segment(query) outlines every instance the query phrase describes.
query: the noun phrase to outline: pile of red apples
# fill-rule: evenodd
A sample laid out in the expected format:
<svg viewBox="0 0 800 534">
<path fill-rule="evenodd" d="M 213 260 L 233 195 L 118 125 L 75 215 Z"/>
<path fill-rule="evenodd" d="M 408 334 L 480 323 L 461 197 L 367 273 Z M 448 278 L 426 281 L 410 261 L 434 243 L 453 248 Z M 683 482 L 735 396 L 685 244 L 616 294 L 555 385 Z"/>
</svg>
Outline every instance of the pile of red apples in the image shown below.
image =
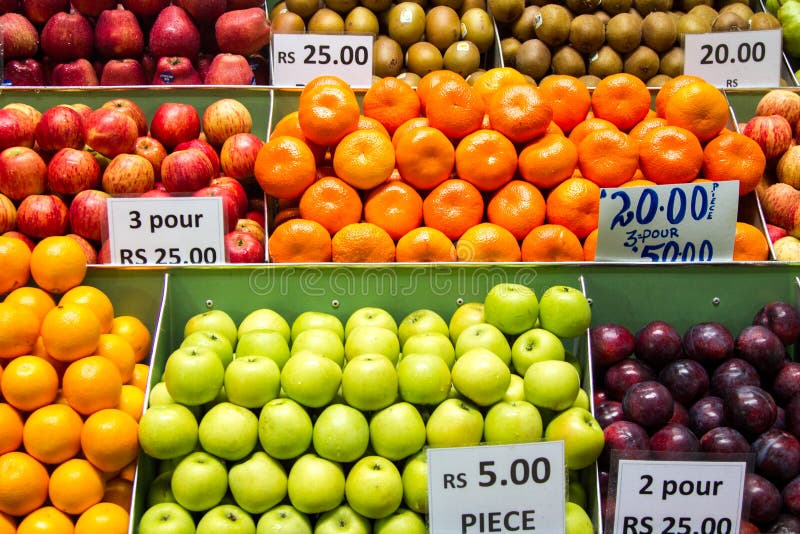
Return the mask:
<svg viewBox="0 0 800 534">
<path fill-rule="evenodd" d="M 178 85 L 210 84 L 215 85 L 265 85 L 267 81 L 267 63 L 264 49 L 269 43 L 271 31 L 263 0 L 0 0 L 0 33 L 4 61 L 3 84 L 15 86 L 99 86 Z"/>
</svg>

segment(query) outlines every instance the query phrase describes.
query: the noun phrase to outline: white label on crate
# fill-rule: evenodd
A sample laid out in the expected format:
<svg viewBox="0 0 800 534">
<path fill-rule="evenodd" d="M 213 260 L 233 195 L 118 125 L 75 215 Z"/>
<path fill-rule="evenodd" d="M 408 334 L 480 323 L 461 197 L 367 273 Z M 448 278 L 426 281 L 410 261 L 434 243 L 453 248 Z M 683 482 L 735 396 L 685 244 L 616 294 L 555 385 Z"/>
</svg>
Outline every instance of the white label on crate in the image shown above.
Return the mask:
<svg viewBox="0 0 800 534">
<path fill-rule="evenodd" d="M 225 262 L 223 205 L 221 197 L 186 197 L 125 198 L 108 198 L 108 216 L 109 241 L 112 263 L 126 265 L 171 265 L 216 264 Z"/>
<path fill-rule="evenodd" d="M 303 86 L 316 77 L 322 75 L 335 75 L 347 82 L 352 88 L 367 88 L 371 86 L 373 69 L 373 35 L 341 34 L 272 33 L 271 56 L 272 86 L 288 88 Z"/>
<path fill-rule="evenodd" d="M 661 262 L 718 262 L 731 260 L 738 207 L 738 181 L 725 181 L 643 187 L 607 188 L 601 190 L 596 260 L 605 261 Z"/>
<path fill-rule="evenodd" d="M 668 461 L 619 459 L 617 475 L 616 503 L 613 534 L 647 532 L 661 532 L 695 534 L 710 533 L 736 534 L 739 530 L 746 462 L 708 461 Z"/>
<path fill-rule="evenodd" d="M 780 77 L 782 54 L 782 29 L 756 30 L 694 34 L 686 34 L 684 44 L 685 54 L 684 73 L 698 76 L 719 88 L 751 88 L 772 87 L 780 85 Z"/>
<path fill-rule="evenodd" d="M 563 533 L 565 528 L 565 508 L 566 482 L 563 441 L 519 444 L 427 449 L 429 510 L 429 530 L 438 534 L 463 534 L 497 532 L 545 532 L 553 534 Z"/>
</svg>

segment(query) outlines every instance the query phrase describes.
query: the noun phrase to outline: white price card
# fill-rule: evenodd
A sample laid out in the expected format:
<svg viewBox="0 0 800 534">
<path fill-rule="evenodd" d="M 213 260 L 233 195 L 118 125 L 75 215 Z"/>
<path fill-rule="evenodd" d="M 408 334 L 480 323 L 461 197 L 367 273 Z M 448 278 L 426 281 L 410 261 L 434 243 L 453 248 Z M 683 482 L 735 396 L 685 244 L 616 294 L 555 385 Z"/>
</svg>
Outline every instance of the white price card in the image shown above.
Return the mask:
<svg viewBox="0 0 800 534">
<path fill-rule="evenodd" d="M 735 534 L 739 532 L 745 474 L 747 469 L 747 462 L 711 461 L 669 461 L 620 459 L 617 472 L 616 504 L 613 534 L 653 532 L 697 534 Z"/>
<path fill-rule="evenodd" d="M 278 87 L 302 87 L 317 76 L 324 75 L 335 75 L 347 82 L 352 88 L 367 88 L 371 86 L 373 69 L 373 36 L 360 34 L 317 34 L 295 33 L 273 33 L 271 45 L 271 65 L 272 85 Z"/>
<path fill-rule="evenodd" d="M 774 87 L 780 85 L 780 76 L 782 56 L 782 29 L 755 30 L 693 34 L 686 34 L 684 45 L 685 52 L 684 73 L 698 76 L 720 88 L 747 88 Z"/>
<path fill-rule="evenodd" d="M 601 190 L 596 260 L 601 261 L 664 262 L 710 262 L 731 261 L 739 197 L 739 181 L 726 181 L 623 188 L 605 188 Z"/>
<path fill-rule="evenodd" d="M 112 263 L 126 265 L 171 265 L 216 264 L 225 262 L 223 205 L 221 197 L 206 196 L 202 197 L 179 197 L 129 198 L 108 198 L 108 232 Z"/>
<path fill-rule="evenodd" d="M 546 532 L 552 534 L 564 533 L 565 527 L 566 482 L 563 441 L 518 444 L 427 449 L 429 511 L 429 531 L 438 534 L 463 534 L 497 532 Z"/>
</svg>

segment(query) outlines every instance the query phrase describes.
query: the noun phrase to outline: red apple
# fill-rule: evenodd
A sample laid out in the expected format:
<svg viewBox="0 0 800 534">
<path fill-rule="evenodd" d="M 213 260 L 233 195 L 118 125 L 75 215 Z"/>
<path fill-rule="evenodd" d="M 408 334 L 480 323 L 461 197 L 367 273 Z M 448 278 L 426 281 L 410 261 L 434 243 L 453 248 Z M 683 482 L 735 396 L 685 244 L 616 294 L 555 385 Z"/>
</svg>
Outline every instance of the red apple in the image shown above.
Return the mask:
<svg viewBox="0 0 800 534">
<path fill-rule="evenodd" d="M 109 9 L 114 9 L 117 5 L 117 0 L 72 0 L 71 3 L 73 8 L 77 11 L 88 17 L 96 18 L 103 11 Z"/>
<path fill-rule="evenodd" d="M 174 4 L 184 9 L 199 25 L 206 25 L 212 23 L 226 11 L 227 4 L 227 0 L 175 0 Z"/>
<path fill-rule="evenodd" d="M 94 32 L 88 19 L 78 12 L 72 13 L 63 11 L 50 16 L 41 31 L 40 44 L 43 53 L 49 58 L 57 62 L 68 62 L 82 58 L 91 58 L 94 50 Z"/>
<path fill-rule="evenodd" d="M 243 217 L 248 207 L 248 201 L 247 192 L 242 184 L 237 180 L 231 177 L 225 176 L 213 178 L 210 184 L 228 189 L 236 200 L 237 210 L 237 217 Z"/>
<path fill-rule="evenodd" d="M 133 153 L 136 141 L 139 136 L 138 127 L 135 120 L 126 112 L 120 111 L 112 107 L 101 107 L 90 114 L 86 122 L 85 129 L 86 144 L 101 154 L 110 158 L 122 153 Z"/>
<path fill-rule="evenodd" d="M 10 237 L 22 240 L 28 247 L 32 251 L 36 244 L 31 238 L 24 234 L 18 231 L 14 230 L 10 230 L 0 234 L 6 237 Z M 0 213 L 2 213 L 2 202 L 0 199 Z"/>
<path fill-rule="evenodd" d="M 793 226 L 795 214 L 800 206 L 800 192 L 790 185 L 783 183 L 771 184 L 760 196 L 760 199 L 766 222 L 773 225 L 783 228 L 788 231 Z"/>
<path fill-rule="evenodd" d="M 156 110 L 151 120 L 150 129 L 150 135 L 158 140 L 169 150 L 182 142 L 197 138 L 200 133 L 200 117 L 196 109 L 190 104 L 171 102 L 167 102 L 160 105 Z"/>
<path fill-rule="evenodd" d="M 95 46 L 97 51 L 102 57 L 119 59 L 126 58 L 136 58 L 142 54 L 144 47 L 144 34 L 135 14 L 131 11 L 123 9 L 109 9 L 101 12 L 95 23 L 94 32 Z"/>
<path fill-rule="evenodd" d="M 89 189 L 78 193 L 72 200 L 69 206 L 68 213 L 70 225 L 72 232 L 86 239 L 97 242 L 101 242 L 103 231 L 107 224 L 107 199 L 111 196 L 106 192 L 94 189 Z"/>
<path fill-rule="evenodd" d="M 39 25 L 46 23 L 49 18 L 60 12 L 68 12 L 70 8 L 70 0 L 22 0 L 21 5 L 23 14 L 34 24 Z"/>
<path fill-rule="evenodd" d="M 97 188 L 100 182 L 101 168 L 94 156 L 87 151 L 70 148 L 62 148 L 50 160 L 47 167 L 47 182 L 50 192 L 65 195 L 75 195 L 81 191 Z"/>
<path fill-rule="evenodd" d="M 160 56 L 155 66 L 155 71 L 152 78 L 151 85 L 197 85 L 202 83 L 202 78 L 188 57 L 180 56 Z"/>
<path fill-rule="evenodd" d="M 15 228 L 16 224 L 16 208 L 13 202 L 8 197 L 1 193 L 0 194 L 0 232 L 5 233 Z"/>
<path fill-rule="evenodd" d="M 238 133 L 250 133 L 252 129 L 252 117 L 247 107 L 236 99 L 224 98 L 211 103 L 204 111 L 202 123 L 207 142 L 218 148 L 231 136 Z"/>
<path fill-rule="evenodd" d="M 792 125 L 781 115 L 774 114 L 772 115 L 757 115 L 748 120 L 741 132 L 758 143 L 768 160 L 774 159 L 779 157 L 791 146 L 794 135 Z"/>
<path fill-rule="evenodd" d="M 253 234 L 260 242 L 264 242 L 266 237 L 265 228 L 258 221 L 248 218 L 240 218 L 237 222 L 235 228 L 237 230 Z"/>
<path fill-rule="evenodd" d="M 213 175 L 213 168 L 211 163 L 204 153 L 197 149 L 191 148 L 170 153 L 163 161 L 161 168 L 161 178 L 167 192 L 193 192 L 209 185 Z"/>
<path fill-rule="evenodd" d="M 195 59 L 200 49 L 200 42 L 201 38 L 199 30 L 186 11 L 177 5 L 170 5 L 161 10 L 153 23 L 148 36 L 148 47 L 155 57 L 172 56 L 180 56 Z"/>
<path fill-rule="evenodd" d="M 250 8 L 253 7 L 263 6 L 263 2 L 256 0 L 227 0 L 227 11 Z"/>
<path fill-rule="evenodd" d="M 776 176 L 779 182 L 789 185 L 796 189 L 800 188 L 800 145 L 795 145 L 786 150 L 783 155 L 779 158 L 775 170 Z"/>
<path fill-rule="evenodd" d="M 148 128 L 146 115 L 140 106 L 133 101 L 127 98 L 116 98 L 103 103 L 101 107 L 115 110 L 129 115 L 134 121 L 136 123 L 139 137 L 147 134 Z"/>
<path fill-rule="evenodd" d="M 223 174 L 240 180 L 249 178 L 254 175 L 254 168 L 257 155 L 264 143 L 260 138 L 253 134 L 247 133 L 240 133 L 230 137 L 224 142 L 220 151 L 220 157 L 221 167 Z"/>
<path fill-rule="evenodd" d="M 215 54 L 205 53 L 207 52 L 200 52 L 195 62 L 197 72 L 201 81 L 205 80 L 208 73 L 208 70 Z"/>
<path fill-rule="evenodd" d="M 73 233 L 69 233 L 65 235 L 77 242 L 83 251 L 86 257 L 88 264 L 94 264 L 98 263 L 97 258 L 97 252 L 90 242 L 81 236 L 77 234 Z"/>
<path fill-rule="evenodd" d="M 85 144 L 83 121 L 79 113 L 66 105 L 57 105 L 46 110 L 42 115 L 35 129 L 35 140 L 41 150 L 54 152 L 66 147 L 82 149 Z"/>
<path fill-rule="evenodd" d="M 176 151 L 191 148 L 195 148 L 200 150 L 208 157 L 212 164 L 213 170 L 214 168 L 213 176 L 219 176 L 220 168 L 220 161 L 216 150 L 206 141 L 205 141 L 198 138 L 180 143 L 173 149 Z"/>
<path fill-rule="evenodd" d="M 258 240 L 250 233 L 236 230 L 226 234 L 224 239 L 227 259 L 228 263 L 261 263 L 265 262 L 265 247 L 263 243 Z"/>
<path fill-rule="evenodd" d="M 4 60 L 27 58 L 35 56 L 39 47 L 39 33 L 31 22 L 24 15 L 17 13 L 6 13 L 0 16 L 0 40 L 3 44 L 3 56 Z"/>
<path fill-rule="evenodd" d="M 68 107 L 78 112 L 82 119 L 82 124 L 86 124 L 87 119 L 92 112 L 92 108 L 86 104 L 81 102 L 76 102 L 78 103 L 64 104 Z"/>
<path fill-rule="evenodd" d="M 102 177 L 102 184 L 103 190 L 112 195 L 136 195 L 141 194 L 152 189 L 155 182 L 154 172 L 152 164 L 145 157 L 135 154 L 124 153 L 114 157 L 104 171 Z"/>
<path fill-rule="evenodd" d="M 171 197 L 172 195 L 162 189 L 152 189 L 138 196 L 141 198 L 156 198 Z"/>
<path fill-rule="evenodd" d="M 266 228 L 266 218 L 263 209 L 251 209 L 245 213 L 244 217 L 255 221 L 259 223 L 262 227 Z"/>
<path fill-rule="evenodd" d="M 772 243 L 776 242 L 779 239 L 788 235 L 787 231 L 783 228 L 767 223 L 766 226 L 767 233 L 769 238 Z"/>
<path fill-rule="evenodd" d="M 17 230 L 33 238 L 42 238 L 57 235 L 64 235 L 68 227 L 68 208 L 62 199 L 56 195 L 31 195 L 22 200 L 17 209 Z"/>
<path fill-rule="evenodd" d="M 215 23 L 215 35 L 220 51 L 246 56 L 257 53 L 268 44 L 271 36 L 271 25 L 263 6 L 229 11 L 220 16 Z"/>
<path fill-rule="evenodd" d="M 8 104 L 2 109 L 13 109 L 21 112 L 26 115 L 33 125 L 34 131 L 36 126 L 41 118 L 42 114 L 38 109 L 29 104 L 21 102 L 12 102 Z"/>
<path fill-rule="evenodd" d="M 759 101 L 756 108 L 756 115 L 766 116 L 776 114 L 783 116 L 791 125 L 795 125 L 800 119 L 800 95 L 792 91 L 781 89 L 774 89 L 768 91 Z"/>
<path fill-rule="evenodd" d="M 0 110 L 0 150 L 11 147 L 17 146 L 30 148 L 34 146 L 36 124 L 27 117 L 22 111 L 15 109 L 4 108 Z"/>
<path fill-rule="evenodd" d="M 20 201 L 28 195 L 45 193 L 47 185 L 47 165 L 40 155 L 31 148 L 23 147 L 11 147 L 0 152 L 0 192 L 15 201 Z"/>
<path fill-rule="evenodd" d="M 56 64 L 51 70 L 49 78 L 50 85 L 72 87 L 99 86 L 99 78 L 93 65 L 87 59 L 82 58 L 69 62 Z"/>
<path fill-rule="evenodd" d="M 45 85 L 45 76 L 41 62 L 34 58 L 26 58 L 22 59 L 16 59 L 6 62 L 3 68 L 3 77 L 4 83 L 8 83 L 14 86 L 33 86 L 40 87 Z"/>
<path fill-rule="evenodd" d="M 242 54 L 220 53 L 215 55 L 209 66 L 203 79 L 203 83 L 207 85 L 254 85 L 254 75 L 249 62 Z"/>
<path fill-rule="evenodd" d="M 105 240 L 101 245 L 97 253 L 97 260 L 96 260 L 98 264 L 107 264 L 111 263 L 111 257 L 110 244 L 108 240 Z"/>
<path fill-rule="evenodd" d="M 125 59 L 112 59 L 105 63 L 102 69 L 100 77 L 100 86 L 130 86 L 147 85 L 150 79 L 145 72 L 144 68 L 139 60 L 127 58 Z"/>
<path fill-rule="evenodd" d="M 222 198 L 223 215 L 224 219 L 223 222 L 225 231 L 228 232 L 233 230 L 238 220 L 237 205 L 237 200 L 229 190 L 221 186 L 215 185 L 209 185 L 199 189 L 192 194 L 196 197 L 207 196 L 218 197 Z"/>
<path fill-rule="evenodd" d="M 170 0 L 122 0 L 122 4 L 125 8 L 130 10 L 139 16 L 143 17 L 147 17 L 156 15 L 170 4 Z"/>
<path fill-rule="evenodd" d="M 162 161 L 166 157 L 167 152 L 163 144 L 153 137 L 145 135 L 137 138 L 134 149 L 135 154 L 142 156 L 150 162 L 153 168 L 155 180 L 160 180 L 160 172 Z"/>
</svg>

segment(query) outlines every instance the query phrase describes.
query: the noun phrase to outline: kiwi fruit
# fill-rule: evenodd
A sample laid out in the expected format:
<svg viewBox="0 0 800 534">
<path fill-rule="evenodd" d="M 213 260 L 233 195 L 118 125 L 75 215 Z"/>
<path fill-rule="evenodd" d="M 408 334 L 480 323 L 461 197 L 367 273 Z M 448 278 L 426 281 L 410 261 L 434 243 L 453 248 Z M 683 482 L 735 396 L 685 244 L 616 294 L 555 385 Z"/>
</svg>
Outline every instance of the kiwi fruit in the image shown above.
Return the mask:
<svg viewBox="0 0 800 534">
<path fill-rule="evenodd" d="M 704 4 L 700 4 L 687 11 L 687 14 L 695 15 L 699 17 L 707 24 L 709 28 L 718 15 L 719 13 L 712 7 Z"/>
<path fill-rule="evenodd" d="M 460 39 L 461 33 L 460 19 L 456 11 L 448 6 L 440 5 L 432 8 L 427 12 L 425 20 L 425 40 L 433 45 L 441 51 L 445 50 L 453 43 Z"/>
<path fill-rule="evenodd" d="M 659 70 L 660 73 L 671 77 L 675 77 L 683 73 L 684 59 L 684 49 L 679 46 L 675 46 L 661 55 Z"/>
<path fill-rule="evenodd" d="M 520 17 L 525 7 L 525 0 L 487 0 L 487 6 L 489 11 L 497 22 L 503 24 L 512 22 Z"/>
<path fill-rule="evenodd" d="M 594 12 L 594 15 L 605 25 L 611 17 L 608 13 L 602 10 L 597 10 L 599 11 Z"/>
<path fill-rule="evenodd" d="M 276 33 L 288 33 L 305 32 L 305 22 L 300 15 L 288 10 L 286 10 L 277 14 L 271 21 L 271 29 Z"/>
<path fill-rule="evenodd" d="M 478 8 L 487 11 L 487 5 L 486 0 L 463 0 L 461 7 L 458 11 L 461 16 L 470 9 L 474 8 Z"/>
<path fill-rule="evenodd" d="M 556 46 L 566 43 L 569 37 L 570 27 L 572 16 L 565 6 L 557 4 L 548 4 L 541 7 L 535 17 L 534 29 L 537 38 L 550 46 Z"/>
<path fill-rule="evenodd" d="M 379 35 L 373 43 L 373 74 L 379 77 L 385 77 L 396 76 L 403 70 L 403 51 L 400 45 L 396 41 L 385 35 Z"/>
<path fill-rule="evenodd" d="M 301 16 L 304 20 L 308 20 L 317 10 L 321 8 L 321 3 L 317 0 L 286 0 L 286 5 L 289 10 Z"/>
<path fill-rule="evenodd" d="M 435 7 L 438 6 L 446 6 L 451 8 L 458 12 L 462 8 L 463 0 L 431 0 L 431 6 Z M 422 6 L 423 4 L 423 8 L 425 4 L 423 1 Z"/>
<path fill-rule="evenodd" d="M 535 80 L 539 80 L 550 70 L 552 55 L 549 47 L 542 41 L 538 39 L 529 39 L 520 45 L 516 55 L 516 69 L 523 74 L 529 76 Z"/>
<path fill-rule="evenodd" d="M 360 0 L 360 5 L 369 9 L 374 13 L 380 13 L 388 10 L 392 5 L 392 0 Z"/>
<path fill-rule="evenodd" d="M 677 25 L 673 17 L 666 12 L 660 12 L 652 12 L 645 16 L 642 23 L 642 42 L 647 46 L 658 52 L 662 52 L 672 47 L 677 38 Z"/>
<path fill-rule="evenodd" d="M 488 12 L 484 9 L 476 8 L 472 8 L 463 13 L 460 19 L 461 26 L 461 38 L 473 42 L 481 53 L 485 52 L 493 45 L 495 38 L 495 34 L 494 25 Z"/>
<path fill-rule="evenodd" d="M 324 7 L 332 10 L 344 16 L 357 6 L 359 5 L 358 0 L 325 0 Z"/>
<path fill-rule="evenodd" d="M 623 71 L 639 78 L 643 81 L 646 81 L 658 73 L 660 66 L 660 59 L 658 53 L 646 46 L 641 45 L 624 57 L 623 65 Z"/>
<path fill-rule="evenodd" d="M 450 45 L 443 55 L 443 65 L 445 69 L 453 71 L 466 78 L 471 73 L 479 68 L 481 59 L 480 52 L 475 44 L 470 41 L 460 40 Z"/>
<path fill-rule="evenodd" d="M 776 29 L 781 28 L 781 23 L 775 16 L 768 12 L 756 12 L 751 17 L 748 23 L 749 29 L 754 30 Z"/>
<path fill-rule="evenodd" d="M 657 74 L 645 82 L 648 87 L 661 87 L 667 82 L 672 79 L 672 77 L 664 74 Z"/>
<path fill-rule="evenodd" d="M 474 85 L 478 78 L 486 72 L 484 69 L 480 69 L 480 68 L 468 75 L 465 81 L 470 85 Z"/>
<path fill-rule="evenodd" d="M 610 46 L 604 45 L 588 59 L 588 74 L 603 78 L 613 74 L 622 72 L 623 68 L 623 61 L 621 56 Z"/>
<path fill-rule="evenodd" d="M 421 77 L 415 73 L 411 72 L 402 72 L 397 75 L 397 79 L 405 82 L 413 88 L 417 89 Z"/>
<path fill-rule="evenodd" d="M 629 13 L 622 13 L 612 17 L 606 25 L 606 43 L 619 53 L 623 54 L 631 51 L 640 45 L 642 36 L 642 22 L 635 16 Z"/>
<path fill-rule="evenodd" d="M 611 17 L 621 13 L 626 13 L 632 8 L 633 4 L 633 0 L 605 0 L 602 4 L 603 11 L 605 11 Z"/>
<path fill-rule="evenodd" d="M 715 32 L 736 31 L 747 30 L 747 20 L 744 19 L 735 12 L 730 10 L 726 12 L 720 12 L 712 24 L 712 31 Z"/>
<path fill-rule="evenodd" d="M 277 14 L 288 10 L 285 0 L 282 0 L 274 5 L 269 12 L 269 19 L 271 20 L 275 18 Z"/>
<path fill-rule="evenodd" d="M 512 35 L 521 41 L 536 37 L 535 36 L 534 26 L 535 22 L 535 15 L 540 10 L 540 6 L 532 5 L 528 5 L 524 10 L 522 14 L 511 26 L 510 30 Z"/>
<path fill-rule="evenodd" d="M 587 73 L 586 62 L 580 52 L 570 45 L 562 45 L 553 52 L 551 62 L 553 73 L 561 75 L 570 75 L 575 77 L 579 77 Z"/>
<path fill-rule="evenodd" d="M 574 15 L 594 13 L 599 9 L 603 0 L 566 0 L 566 6 Z"/>
<path fill-rule="evenodd" d="M 673 5 L 673 0 L 634 0 L 633 5 L 640 15 L 643 17 L 652 12 L 659 11 L 668 11 L 672 9 Z"/>
<path fill-rule="evenodd" d="M 512 36 L 501 39 L 499 46 L 501 55 L 502 65 L 508 67 L 516 67 L 516 56 L 522 44 L 519 40 Z"/>
<path fill-rule="evenodd" d="M 307 31 L 319 33 L 340 33 L 344 32 L 345 26 L 344 20 L 338 12 L 328 8 L 321 8 L 312 15 L 307 24 Z"/>
<path fill-rule="evenodd" d="M 581 53 L 593 53 L 601 47 L 605 41 L 605 27 L 603 23 L 599 18 L 592 14 L 582 14 L 575 17 L 570 24 L 569 43 L 574 49 Z"/>
<path fill-rule="evenodd" d="M 681 11 L 685 12 L 689 11 L 698 5 L 705 5 L 710 7 L 714 7 L 714 0 L 680 0 L 677 6 Z"/>
<path fill-rule="evenodd" d="M 409 1 L 404 1 L 392 7 L 388 15 L 387 25 L 388 29 L 387 34 L 399 44 L 404 49 L 408 47 L 412 44 L 421 40 L 425 30 L 425 13 L 423 9 L 419 4 Z"/>
<path fill-rule="evenodd" d="M 731 11 L 736 13 L 743 19 L 747 21 L 751 18 L 754 13 L 748 4 L 743 3 L 739 2 L 733 2 L 735 3 L 728 4 L 719 8 L 718 13 L 720 14 Z"/>
<path fill-rule="evenodd" d="M 429 42 L 425 41 L 421 41 L 411 45 L 407 50 L 405 56 L 405 66 L 407 70 L 421 77 L 434 70 L 439 70 L 443 68 L 443 57 L 441 52 L 436 46 Z"/>
<path fill-rule="evenodd" d="M 362 6 L 357 6 L 350 11 L 346 16 L 344 20 L 345 26 L 345 32 L 351 33 L 378 35 L 379 31 L 379 24 L 378 19 L 372 11 Z"/>
<path fill-rule="evenodd" d="M 588 74 L 577 78 L 588 88 L 593 88 L 597 86 L 597 85 L 602 79 L 594 75 Z"/>
<path fill-rule="evenodd" d="M 698 16 L 690 13 L 687 13 L 680 17 L 677 26 L 679 40 L 686 34 L 689 33 L 693 34 L 700 33 L 707 33 L 711 31 L 711 25 Z"/>
</svg>

